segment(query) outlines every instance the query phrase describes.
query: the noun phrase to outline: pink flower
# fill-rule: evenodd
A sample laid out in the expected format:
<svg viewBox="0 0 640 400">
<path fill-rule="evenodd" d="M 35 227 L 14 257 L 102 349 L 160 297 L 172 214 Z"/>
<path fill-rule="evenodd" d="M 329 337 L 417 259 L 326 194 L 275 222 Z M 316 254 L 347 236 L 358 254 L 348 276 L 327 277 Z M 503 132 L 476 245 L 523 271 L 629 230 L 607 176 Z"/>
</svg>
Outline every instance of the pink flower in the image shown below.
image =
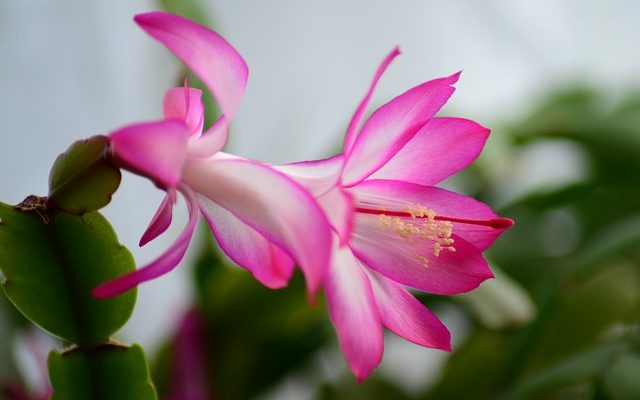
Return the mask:
<svg viewBox="0 0 640 400">
<path fill-rule="evenodd" d="M 217 98 L 223 115 L 203 133 L 204 110 L 201 100 L 201 91 L 187 86 L 168 90 L 163 101 L 163 120 L 134 124 L 109 134 L 112 159 L 122 167 L 150 179 L 167 194 L 139 243 L 143 245 L 154 239 L 169 227 L 178 191 L 185 197 L 189 211 L 189 221 L 175 243 L 154 261 L 138 270 L 97 287 L 93 294 L 97 297 L 111 297 L 144 282 L 162 275 L 175 268 L 184 256 L 194 231 L 200 212 L 204 215 L 223 250 L 235 261 L 252 272 L 256 278 L 269 287 L 276 288 L 286 286 L 296 262 L 305 274 L 310 294 L 315 293 L 320 286 L 328 265 L 331 241 L 330 227 L 324 214 L 310 194 L 286 175 L 258 162 L 232 157 L 219 152 L 226 142 L 229 121 L 235 116 L 247 82 L 248 70 L 245 61 L 228 42 L 216 33 L 181 17 L 162 12 L 154 12 L 135 16 L 136 23 L 151 36 L 163 44 L 196 73 Z"/>
<path fill-rule="evenodd" d="M 449 295 L 471 291 L 493 275 L 481 253 L 514 222 L 498 216 L 487 206 L 471 198 L 432 186 L 469 165 L 479 154 L 489 134 L 489 130 L 472 121 L 458 118 L 434 118 L 434 114 L 442 107 L 454 91 L 453 85 L 460 74 L 433 80 L 414 87 L 377 109 L 360 128 L 373 91 L 381 75 L 400 51 L 396 48 L 379 67 L 368 91 L 356 110 L 347 129 L 343 153 L 325 160 L 288 164 L 277 168 L 301 183 L 313 193 L 332 224 L 334 235 L 331 263 L 324 283 L 330 314 L 345 358 L 359 382 L 368 377 L 380 362 L 383 351 L 383 326 L 415 344 L 450 351 L 450 335 L 446 327 L 403 286 L 407 286 L 436 294 Z"/>
</svg>

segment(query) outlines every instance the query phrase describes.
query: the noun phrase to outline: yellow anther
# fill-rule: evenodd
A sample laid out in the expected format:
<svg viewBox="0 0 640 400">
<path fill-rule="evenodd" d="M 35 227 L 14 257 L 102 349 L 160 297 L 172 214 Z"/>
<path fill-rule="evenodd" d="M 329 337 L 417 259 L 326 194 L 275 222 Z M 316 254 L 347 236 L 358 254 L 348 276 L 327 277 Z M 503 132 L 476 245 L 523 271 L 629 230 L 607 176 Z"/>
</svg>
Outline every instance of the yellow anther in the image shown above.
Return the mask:
<svg viewBox="0 0 640 400">
<path fill-rule="evenodd" d="M 436 213 L 432 210 L 420 204 L 411 205 L 406 208 L 409 220 L 397 216 L 393 217 L 383 214 L 379 215 L 378 218 L 381 230 L 385 230 L 390 229 L 409 244 L 417 245 L 420 239 L 424 241 L 433 242 L 433 255 L 438 257 L 444 249 L 454 252 L 456 247 L 453 247 L 454 239 L 451 238 L 453 231 L 453 222 L 436 220 Z M 426 266 L 429 263 L 425 256 L 418 254 L 420 263 Z"/>
</svg>

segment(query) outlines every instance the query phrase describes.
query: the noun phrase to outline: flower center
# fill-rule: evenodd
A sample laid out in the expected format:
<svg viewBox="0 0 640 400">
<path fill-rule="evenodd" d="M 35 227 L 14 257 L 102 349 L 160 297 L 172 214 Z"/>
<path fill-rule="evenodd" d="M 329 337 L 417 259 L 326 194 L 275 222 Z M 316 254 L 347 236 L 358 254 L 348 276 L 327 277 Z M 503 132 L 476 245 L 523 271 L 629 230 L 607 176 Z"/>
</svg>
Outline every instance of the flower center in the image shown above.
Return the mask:
<svg viewBox="0 0 640 400">
<path fill-rule="evenodd" d="M 388 211 L 361 207 L 357 207 L 356 211 L 365 214 L 377 215 L 380 229 L 392 231 L 409 244 L 416 245 L 421 239 L 434 243 L 432 252 L 435 257 L 439 257 L 443 250 L 455 253 L 454 239 L 451 237 L 453 233 L 453 223 L 458 223 L 490 227 L 494 229 L 506 229 L 513 224 L 512 220 L 504 218 L 497 218 L 485 220 L 477 220 L 436 215 L 434 211 L 420 204 L 407 206 L 406 211 Z M 428 259 L 424 254 L 416 253 L 419 262 L 424 266 L 428 267 Z"/>
</svg>

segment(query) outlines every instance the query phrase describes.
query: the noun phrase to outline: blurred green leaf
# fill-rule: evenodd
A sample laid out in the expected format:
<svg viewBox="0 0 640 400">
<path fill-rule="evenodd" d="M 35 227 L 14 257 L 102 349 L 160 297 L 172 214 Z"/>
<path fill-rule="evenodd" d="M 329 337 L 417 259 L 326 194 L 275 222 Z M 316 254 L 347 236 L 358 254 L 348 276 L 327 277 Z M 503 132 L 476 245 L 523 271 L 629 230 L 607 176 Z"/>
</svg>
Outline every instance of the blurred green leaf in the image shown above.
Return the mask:
<svg viewBox="0 0 640 400">
<path fill-rule="evenodd" d="M 421 399 L 474 399 L 491 398 L 503 375 L 508 364 L 510 352 L 514 349 L 514 341 L 507 332 L 491 331 L 478 327 L 471 335 L 462 346 L 455 350 L 447 362 L 440 378 L 437 382 Z"/>
<path fill-rule="evenodd" d="M 610 368 L 605 374 L 604 379 L 604 385 L 606 390 L 610 395 L 613 400 L 635 400 L 640 399 L 640 356 L 636 354 L 625 354 L 620 357 Z"/>
<path fill-rule="evenodd" d="M 145 354 L 140 346 L 125 347 L 118 345 L 106 345 L 90 350 L 73 349 L 60 353 L 54 350 L 50 353 L 48 362 L 49 368 L 49 373 L 53 389 L 52 400 L 153 400 L 157 398 L 150 376 Z"/>
<path fill-rule="evenodd" d="M 561 388 L 583 383 L 587 383 L 604 371 L 611 362 L 627 348 L 625 344 L 613 343 L 589 349 L 565 360 L 526 379 L 514 387 L 507 391 L 505 395 L 499 398 L 503 400 L 535 399 L 548 398 L 545 394 Z"/>
<path fill-rule="evenodd" d="M 386 400 L 390 399 L 397 400 L 409 400 L 411 397 L 394 384 L 374 375 L 361 384 L 356 384 L 350 376 L 349 382 L 343 382 L 336 384 L 326 384 L 320 387 L 315 398 L 317 400 Z"/>
<path fill-rule="evenodd" d="M 82 215 L 89 212 L 96 211 L 108 204 L 120 184 L 121 174 L 119 169 L 108 161 L 106 155 L 109 148 L 109 139 L 104 136 L 95 136 L 88 139 L 76 141 L 63 153 L 57 157 L 50 172 L 49 181 L 49 192 L 47 202 L 48 207 L 62 210 L 73 214 Z"/>
<path fill-rule="evenodd" d="M 554 307 L 552 316 L 544 331 L 539 334 L 537 343 L 531 348 L 532 356 L 529 368 L 535 370 L 561 360 L 570 355 L 588 348 L 599 343 L 603 334 L 610 328 L 619 324 L 632 323 L 640 308 L 640 274 L 634 267 L 626 265 L 611 265 L 606 269 L 591 277 L 587 280 L 574 287 L 569 286 L 564 288 L 564 293 L 560 293 L 561 299 Z"/>
<path fill-rule="evenodd" d="M 577 258 L 574 270 L 578 278 L 597 272 L 597 268 L 605 268 L 609 265 L 608 261 L 624 253 L 627 249 L 640 248 L 640 213 L 626 216 L 617 221 L 611 221 L 609 226 L 603 227 L 602 231 L 598 234 L 586 244 L 585 250 L 581 252 Z"/>
<path fill-rule="evenodd" d="M 200 1 L 196 0 L 158 0 L 159 6 L 163 9 L 167 11 L 184 17 L 200 24 L 208 26 L 208 20 L 207 15 Z"/>
<path fill-rule="evenodd" d="M 11 206 L 0 203 L 0 269 L 4 276 L 2 287 L 8 298 L 28 319 L 44 330 L 64 340 L 83 346 L 93 346 L 103 343 L 129 319 L 135 303 L 136 289 L 109 300 L 96 300 L 91 295 L 91 290 L 98 284 L 133 270 L 135 266 L 133 258 L 127 249 L 119 243 L 111 225 L 98 212 L 79 217 L 61 212 L 40 210 L 29 212 L 20 211 Z"/>
</svg>

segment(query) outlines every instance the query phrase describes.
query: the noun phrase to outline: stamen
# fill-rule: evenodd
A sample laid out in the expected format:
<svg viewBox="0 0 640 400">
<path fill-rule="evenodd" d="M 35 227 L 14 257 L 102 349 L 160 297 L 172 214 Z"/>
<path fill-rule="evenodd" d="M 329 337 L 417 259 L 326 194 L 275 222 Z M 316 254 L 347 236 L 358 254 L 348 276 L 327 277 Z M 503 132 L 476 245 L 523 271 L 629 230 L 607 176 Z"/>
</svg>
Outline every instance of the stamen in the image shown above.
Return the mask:
<svg viewBox="0 0 640 400">
<path fill-rule="evenodd" d="M 421 240 L 433 243 L 433 255 L 438 257 L 443 250 L 456 251 L 453 245 L 454 241 L 451 237 L 453 230 L 453 224 L 449 221 L 444 221 L 436 220 L 435 212 L 420 205 L 408 208 L 408 212 L 402 215 L 402 217 L 411 217 L 412 220 L 404 220 L 399 216 L 390 216 L 379 212 L 378 219 L 381 230 L 391 230 L 406 242 L 411 245 L 417 245 Z M 422 254 L 416 252 L 415 256 L 424 267 L 428 266 L 428 259 Z"/>
<path fill-rule="evenodd" d="M 495 229 L 505 229 L 511 227 L 513 224 L 513 220 L 506 218 L 496 218 L 485 220 L 477 220 L 453 217 L 441 216 L 433 214 L 433 219 L 439 221 L 447 221 L 456 223 L 460 223 L 472 225 L 485 226 Z M 419 205 L 416 207 L 411 207 L 408 212 L 396 211 L 384 211 L 373 209 L 362 208 L 358 207 L 356 211 L 364 214 L 383 215 L 399 217 L 406 217 L 414 219 L 419 218 L 429 218 L 429 214 L 426 212 L 434 212 Z"/>
</svg>

